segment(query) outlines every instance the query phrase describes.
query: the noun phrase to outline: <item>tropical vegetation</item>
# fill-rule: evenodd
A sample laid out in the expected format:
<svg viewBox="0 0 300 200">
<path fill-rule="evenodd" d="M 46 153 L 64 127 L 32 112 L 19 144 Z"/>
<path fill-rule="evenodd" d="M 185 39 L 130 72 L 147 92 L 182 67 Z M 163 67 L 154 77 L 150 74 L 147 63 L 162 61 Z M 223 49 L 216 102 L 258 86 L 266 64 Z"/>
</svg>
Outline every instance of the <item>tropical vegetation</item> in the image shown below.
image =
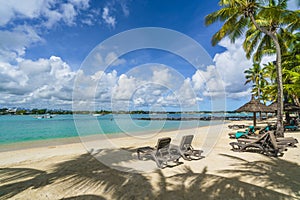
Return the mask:
<svg viewBox="0 0 300 200">
<path fill-rule="evenodd" d="M 287 9 L 287 0 L 220 0 L 219 5 L 221 6 L 220 10 L 214 12 L 206 16 L 206 25 L 210 25 L 218 21 L 224 22 L 220 30 L 215 33 L 212 38 L 212 44 L 215 45 L 224 38 L 229 37 L 233 43 L 237 38 L 244 37 L 244 41 L 243 46 L 248 59 L 252 58 L 254 63 L 253 67 L 245 71 L 246 75 L 246 82 L 252 81 L 254 84 L 253 93 L 258 96 L 264 98 L 264 100 L 277 100 L 277 130 L 276 132 L 278 136 L 283 136 L 283 102 L 292 99 L 294 103 L 299 103 L 299 72 L 299 40 L 300 14 L 299 10 L 293 11 Z M 266 65 L 260 70 L 261 61 L 264 55 L 276 55 L 276 60 Z"/>
</svg>

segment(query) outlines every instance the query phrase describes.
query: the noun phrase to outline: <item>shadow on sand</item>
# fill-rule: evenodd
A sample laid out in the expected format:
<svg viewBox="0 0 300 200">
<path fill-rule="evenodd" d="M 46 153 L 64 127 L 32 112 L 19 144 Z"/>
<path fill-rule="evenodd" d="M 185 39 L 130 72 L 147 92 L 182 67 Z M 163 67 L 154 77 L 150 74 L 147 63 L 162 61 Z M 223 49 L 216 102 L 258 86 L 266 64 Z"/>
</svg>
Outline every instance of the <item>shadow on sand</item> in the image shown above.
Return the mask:
<svg viewBox="0 0 300 200">
<path fill-rule="evenodd" d="M 193 172 L 190 168 L 186 167 L 177 174 L 173 176 L 164 176 L 163 170 L 159 169 L 151 174 L 147 174 L 124 172 L 108 167 L 97 160 L 89 153 L 78 156 L 73 159 L 56 164 L 52 169 L 48 171 L 26 168 L 0 168 L 0 199 L 5 199 L 12 198 L 20 193 L 29 190 L 33 194 L 39 190 L 51 190 L 56 191 L 58 187 L 62 188 L 63 193 L 57 194 L 58 199 L 131 199 L 239 199 L 300 199 L 299 189 L 300 187 L 299 178 L 299 165 L 277 158 L 266 161 L 250 162 L 237 157 L 227 155 L 223 155 L 236 160 L 235 170 L 228 170 L 220 171 L 218 175 L 208 174 L 205 167 L 200 174 Z M 251 176 L 251 180 L 264 182 L 266 187 L 261 187 L 247 183 L 241 180 Z M 277 189 L 285 188 L 290 194 L 285 194 L 272 190 L 271 187 Z M 112 156 L 119 151 L 116 150 L 101 156 Z M 157 184 L 150 180 L 153 176 L 157 177 Z M 129 157 L 125 157 L 124 161 L 129 159 Z M 205 163 L 205 158 L 200 161 Z M 134 149 L 126 149 L 130 152 Z"/>
</svg>

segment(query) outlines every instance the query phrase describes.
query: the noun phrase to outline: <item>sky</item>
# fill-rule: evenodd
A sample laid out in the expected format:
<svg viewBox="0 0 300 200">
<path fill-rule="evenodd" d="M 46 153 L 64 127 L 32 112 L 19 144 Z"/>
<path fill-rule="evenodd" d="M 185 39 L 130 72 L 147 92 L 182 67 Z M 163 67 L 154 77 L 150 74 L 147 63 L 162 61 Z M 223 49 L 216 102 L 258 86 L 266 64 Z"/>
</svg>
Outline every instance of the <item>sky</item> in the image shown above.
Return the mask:
<svg viewBox="0 0 300 200">
<path fill-rule="evenodd" d="M 219 9 L 217 0 L 206 1 L 192 0 L 188 1 L 178 0 L 171 1 L 151 0 L 138 1 L 134 0 L 28 0 L 24 1 L 12 0 L 0 0 L 0 108 L 7 107 L 94 110 L 104 109 L 109 110 L 153 110 L 157 111 L 214 110 L 234 110 L 250 100 L 251 92 L 251 85 L 244 85 L 245 79 L 244 71 L 252 66 L 252 62 L 246 59 L 242 46 L 243 38 L 239 39 L 233 44 L 226 37 L 216 46 L 211 46 L 211 37 L 220 28 L 221 24 L 217 23 L 207 27 L 204 23 L 205 16 Z M 289 8 L 294 9 L 297 1 L 290 1 Z M 265 57 L 264 62 L 272 61 L 275 57 Z"/>
</svg>

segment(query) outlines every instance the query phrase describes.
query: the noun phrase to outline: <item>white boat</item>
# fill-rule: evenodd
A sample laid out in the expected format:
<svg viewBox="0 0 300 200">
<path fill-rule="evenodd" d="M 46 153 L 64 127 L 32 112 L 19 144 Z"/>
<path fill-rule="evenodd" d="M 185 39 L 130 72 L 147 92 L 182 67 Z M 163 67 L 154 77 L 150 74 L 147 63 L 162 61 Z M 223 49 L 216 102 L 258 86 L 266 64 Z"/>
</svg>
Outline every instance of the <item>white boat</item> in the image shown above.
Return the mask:
<svg viewBox="0 0 300 200">
<path fill-rule="evenodd" d="M 38 115 L 34 116 L 34 118 L 39 119 L 48 119 L 53 118 L 53 116 L 48 114 L 46 115 Z"/>
<path fill-rule="evenodd" d="M 94 117 L 103 116 L 105 114 L 93 114 Z"/>
</svg>

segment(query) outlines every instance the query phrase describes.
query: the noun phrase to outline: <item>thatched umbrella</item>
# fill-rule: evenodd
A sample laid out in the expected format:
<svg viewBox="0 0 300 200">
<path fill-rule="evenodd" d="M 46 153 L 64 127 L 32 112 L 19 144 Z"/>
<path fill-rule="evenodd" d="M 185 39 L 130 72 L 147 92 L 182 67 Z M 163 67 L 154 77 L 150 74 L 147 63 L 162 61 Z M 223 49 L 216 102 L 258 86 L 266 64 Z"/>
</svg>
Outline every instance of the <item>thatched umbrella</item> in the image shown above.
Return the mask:
<svg viewBox="0 0 300 200">
<path fill-rule="evenodd" d="M 298 112 L 299 114 L 300 110 L 300 107 L 294 104 L 288 103 L 284 103 L 284 106 L 285 116 L 286 114 L 285 118 L 288 124 L 290 121 L 290 112 Z M 268 106 L 269 108 L 274 110 L 277 111 L 277 104 L 278 103 L 274 102 Z"/>
<path fill-rule="evenodd" d="M 288 103 L 284 103 L 284 111 L 291 112 L 298 112 L 300 111 L 300 107 L 294 104 Z M 268 106 L 269 108 L 273 110 L 277 110 L 277 102 L 274 102 Z"/>
<path fill-rule="evenodd" d="M 277 102 L 274 102 L 272 103 L 268 106 L 270 110 L 271 109 L 275 111 L 277 111 Z"/>
<path fill-rule="evenodd" d="M 263 104 L 257 99 L 256 100 L 252 94 L 251 100 L 247 103 L 242 106 L 235 111 L 236 112 L 253 112 L 253 125 L 256 126 L 256 112 L 274 112 L 274 110 L 272 110 L 267 106 Z"/>
</svg>

